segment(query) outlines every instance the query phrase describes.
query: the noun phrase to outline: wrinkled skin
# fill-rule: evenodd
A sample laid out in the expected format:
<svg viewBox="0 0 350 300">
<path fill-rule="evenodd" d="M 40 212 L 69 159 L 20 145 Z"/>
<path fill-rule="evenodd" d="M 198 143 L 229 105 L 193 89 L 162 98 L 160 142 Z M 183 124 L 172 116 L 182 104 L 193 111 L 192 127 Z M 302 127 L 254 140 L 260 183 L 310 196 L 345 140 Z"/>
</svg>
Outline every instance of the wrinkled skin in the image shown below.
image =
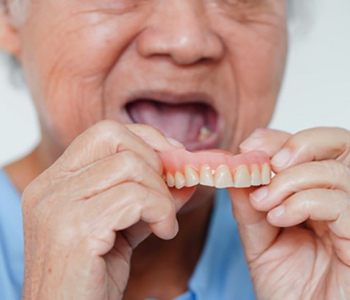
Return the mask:
<svg viewBox="0 0 350 300">
<path fill-rule="evenodd" d="M 350 177 L 350 131 L 338 128 L 315 128 L 302 131 L 294 135 L 284 132 L 268 130 L 258 130 L 240 146 L 243 152 L 255 149 L 265 151 L 271 155 L 273 168 L 276 175 L 269 186 L 254 191 L 238 190 L 230 190 L 234 200 L 235 213 L 247 257 L 259 299 L 350 299 L 350 211 L 349 207 Z"/>
<path fill-rule="evenodd" d="M 152 128 L 140 125 L 121 125 L 130 121 L 123 107 L 132 94 L 148 89 L 161 93 L 201 93 L 207 95 L 219 113 L 221 125 L 218 147 L 237 152 L 239 144 L 257 127 L 265 127 L 270 120 L 283 76 L 286 53 L 286 2 L 281 0 L 251 1 L 227 0 L 185 0 L 167 1 L 105 0 L 99 1 L 61 0 L 32 0 L 27 10 L 5 10 L 0 19 L 2 31 L 0 45 L 20 60 L 39 115 L 43 137 L 37 149 L 30 155 L 6 168 L 19 190 L 24 190 L 23 201 L 25 230 L 26 272 L 24 299 L 31 299 L 142 299 L 150 295 L 163 299 L 175 297 L 186 289 L 186 284 L 200 253 L 211 206 L 212 193 L 198 191 L 191 197 L 192 191 L 170 192 L 162 181 L 157 150 L 177 147 Z M 269 187 L 266 201 L 257 201 L 259 194 L 267 190 L 231 190 L 234 209 L 257 294 L 259 299 L 346 299 L 350 296 L 349 249 L 349 133 L 343 129 L 315 129 L 292 136 L 278 131 L 258 131 L 241 146 L 241 150 L 264 150 L 271 155 L 276 176 Z M 176 214 L 188 202 L 188 208 L 179 212 L 180 231 L 174 240 L 164 243 L 151 237 L 144 241 L 151 233 L 162 239 L 170 239 L 177 234 Z M 283 148 L 289 149 L 293 155 L 289 163 L 284 165 L 278 163 L 277 154 Z M 170 275 L 159 276 L 161 268 L 169 269 L 185 281 L 178 283 Z M 197 249 L 191 257 L 180 257 L 189 248 Z M 277 214 L 274 208 L 283 203 L 284 213 Z M 148 272 L 137 272 L 141 261 Z M 163 288 L 160 292 L 155 286 L 161 279 Z M 175 264 L 169 265 L 169 257 L 176 257 Z M 130 263 L 131 254 L 135 263 Z"/>
</svg>

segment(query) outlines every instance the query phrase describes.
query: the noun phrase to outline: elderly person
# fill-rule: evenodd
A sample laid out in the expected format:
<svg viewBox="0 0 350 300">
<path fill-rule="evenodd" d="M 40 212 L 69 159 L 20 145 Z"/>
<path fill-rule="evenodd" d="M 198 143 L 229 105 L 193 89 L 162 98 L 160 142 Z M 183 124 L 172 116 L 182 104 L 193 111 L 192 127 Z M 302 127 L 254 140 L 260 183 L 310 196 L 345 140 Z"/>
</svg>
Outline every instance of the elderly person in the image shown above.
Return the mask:
<svg viewBox="0 0 350 300">
<path fill-rule="evenodd" d="M 248 1 L 234 0 L 90 0 L 1 0 L 0 47 L 16 58 L 21 65 L 40 120 L 42 138 L 36 149 L 26 157 L 5 167 L 0 175 L 0 299 L 7 299 L 59 299 L 199 299 L 350 299 L 350 153 L 350 133 L 344 129 L 330 128 L 309 129 L 294 135 L 266 128 L 273 112 L 283 76 L 287 50 L 287 0 Z M 234 153 L 261 150 L 269 155 L 275 175 L 270 185 L 257 188 L 231 188 L 226 192 L 203 187 L 178 189 L 168 188 L 164 181 L 159 153 L 184 148 L 193 151 L 220 147 Z M 22 228 L 21 205 L 23 214 L 24 233 Z"/>
</svg>

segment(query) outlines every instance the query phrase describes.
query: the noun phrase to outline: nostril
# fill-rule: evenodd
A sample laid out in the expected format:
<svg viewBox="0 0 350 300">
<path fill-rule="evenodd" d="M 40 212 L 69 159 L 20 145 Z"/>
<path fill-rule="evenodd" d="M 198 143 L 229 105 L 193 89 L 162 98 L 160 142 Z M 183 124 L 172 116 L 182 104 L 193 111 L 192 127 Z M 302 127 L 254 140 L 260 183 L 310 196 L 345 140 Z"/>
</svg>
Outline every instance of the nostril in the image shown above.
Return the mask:
<svg viewBox="0 0 350 300">
<path fill-rule="evenodd" d="M 142 57 L 149 58 L 168 58 L 178 65 L 188 65 L 202 63 L 206 64 L 218 60 L 223 56 L 224 50 L 224 46 L 219 36 L 204 27 L 200 29 L 198 26 L 191 28 L 179 28 L 175 30 L 172 26 L 168 31 L 162 28 L 149 28 L 144 31 L 138 36 L 137 45 L 137 50 Z"/>
</svg>

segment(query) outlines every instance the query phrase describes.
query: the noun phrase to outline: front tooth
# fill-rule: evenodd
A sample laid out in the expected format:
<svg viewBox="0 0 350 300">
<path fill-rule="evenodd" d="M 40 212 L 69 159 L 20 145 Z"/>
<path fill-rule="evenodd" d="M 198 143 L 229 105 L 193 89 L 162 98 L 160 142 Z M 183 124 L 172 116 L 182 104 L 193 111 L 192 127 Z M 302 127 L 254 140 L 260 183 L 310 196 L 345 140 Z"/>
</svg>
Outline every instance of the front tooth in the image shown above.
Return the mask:
<svg viewBox="0 0 350 300">
<path fill-rule="evenodd" d="M 255 164 L 251 166 L 251 185 L 254 186 L 260 186 L 262 183 L 262 179 L 260 173 L 259 166 Z"/>
<path fill-rule="evenodd" d="M 201 185 L 210 186 L 214 186 L 214 180 L 210 166 L 206 165 L 203 165 L 200 170 L 200 183 Z"/>
<path fill-rule="evenodd" d="M 170 173 L 168 172 L 166 175 L 166 181 L 168 186 L 170 187 L 174 187 L 175 185 L 175 180 L 174 176 Z"/>
<path fill-rule="evenodd" d="M 184 175 L 181 173 L 177 171 L 175 174 L 175 187 L 178 189 L 180 189 L 184 187 L 186 182 L 185 179 Z"/>
<path fill-rule="evenodd" d="M 271 169 L 269 164 L 265 163 L 264 165 L 263 163 L 261 174 L 262 172 L 262 184 L 269 184 L 271 180 Z"/>
<path fill-rule="evenodd" d="M 231 173 L 229 168 L 225 165 L 221 165 L 216 169 L 215 174 L 215 187 L 220 188 L 234 187 L 233 186 L 233 182 Z"/>
<path fill-rule="evenodd" d="M 250 176 L 248 167 L 245 165 L 240 165 L 236 170 L 234 176 L 234 181 L 235 187 L 242 188 L 251 186 L 251 176 Z"/>
</svg>

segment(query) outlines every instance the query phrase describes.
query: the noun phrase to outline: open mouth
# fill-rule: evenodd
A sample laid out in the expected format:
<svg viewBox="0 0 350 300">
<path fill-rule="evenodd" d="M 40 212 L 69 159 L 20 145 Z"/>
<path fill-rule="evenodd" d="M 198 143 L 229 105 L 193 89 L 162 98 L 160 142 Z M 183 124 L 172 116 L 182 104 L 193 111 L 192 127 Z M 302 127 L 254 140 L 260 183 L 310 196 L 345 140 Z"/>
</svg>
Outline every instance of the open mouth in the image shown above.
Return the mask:
<svg viewBox="0 0 350 300">
<path fill-rule="evenodd" d="M 190 150 L 198 150 L 214 148 L 218 147 L 219 138 L 218 113 L 211 105 L 201 101 L 180 102 L 176 103 L 176 101 L 171 102 L 145 98 L 145 99 L 140 98 L 129 102 L 126 106 L 126 110 L 132 122 L 146 124 L 158 129 L 166 136 L 177 140 L 183 144 Z"/>
</svg>

